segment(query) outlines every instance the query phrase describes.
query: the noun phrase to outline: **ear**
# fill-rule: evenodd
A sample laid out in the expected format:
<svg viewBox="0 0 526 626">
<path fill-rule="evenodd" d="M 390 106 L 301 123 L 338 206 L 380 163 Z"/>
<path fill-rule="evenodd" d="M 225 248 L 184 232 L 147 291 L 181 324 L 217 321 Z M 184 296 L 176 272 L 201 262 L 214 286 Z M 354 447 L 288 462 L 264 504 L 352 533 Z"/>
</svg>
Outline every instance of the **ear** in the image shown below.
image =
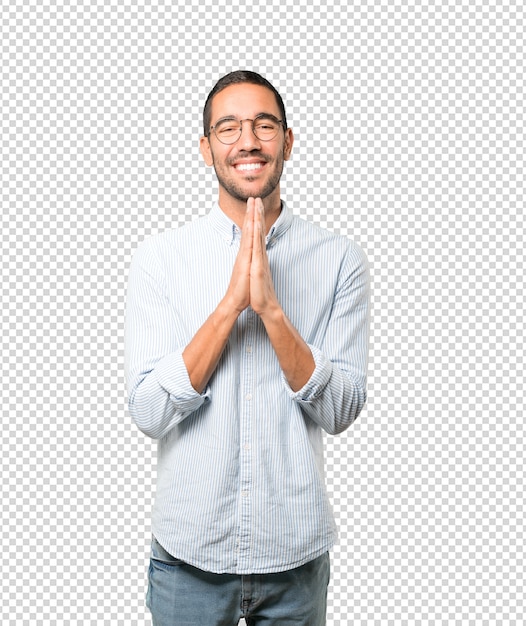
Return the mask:
<svg viewBox="0 0 526 626">
<path fill-rule="evenodd" d="M 213 166 L 213 158 L 210 145 L 209 140 L 205 135 L 200 138 L 200 151 L 203 158 L 207 166 Z"/>
<path fill-rule="evenodd" d="M 291 128 L 287 128 L 285 132 L 284 155 L 284 160 L 289 160 L 291 155 L 292 148 L 294 141 L 294 136 Z"/>
</svg>

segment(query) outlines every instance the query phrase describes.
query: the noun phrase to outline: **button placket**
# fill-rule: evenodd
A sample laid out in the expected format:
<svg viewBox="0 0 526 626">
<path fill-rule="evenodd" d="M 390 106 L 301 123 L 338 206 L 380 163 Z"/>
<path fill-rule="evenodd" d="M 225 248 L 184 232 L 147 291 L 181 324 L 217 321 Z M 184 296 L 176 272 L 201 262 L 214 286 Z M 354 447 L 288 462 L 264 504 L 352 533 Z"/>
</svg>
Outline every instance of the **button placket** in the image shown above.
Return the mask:
<svg viewBox="0 0 526 626">
<path fill-rule="evenodd" d="M 241 386 L 240 445 L 240 474 L 239 495 L 240 501 L 239 508 L 240 512 L 238 546 L 238 569 L 243 570 L 250 566 L 251 557 L 252 505 L 251 493 L 252 485 L 252 465 L 251 442 L 252 431 L 254 382 L 253 349 L 255 335 L 256 315 L 249 307 L 245 312 L 245 322 L 243 335 L 240 339 L 245 347 L 241 352 L 241 369 L 240 376 Z"/>
</svg>

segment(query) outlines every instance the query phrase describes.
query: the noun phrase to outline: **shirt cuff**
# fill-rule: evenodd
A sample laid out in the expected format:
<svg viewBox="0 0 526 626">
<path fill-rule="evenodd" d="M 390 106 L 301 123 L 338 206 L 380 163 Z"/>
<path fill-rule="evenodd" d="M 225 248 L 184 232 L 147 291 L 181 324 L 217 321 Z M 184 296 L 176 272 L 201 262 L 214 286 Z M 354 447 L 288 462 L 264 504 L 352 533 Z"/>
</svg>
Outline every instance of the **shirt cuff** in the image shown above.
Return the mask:
<svg viewBox="0 0 526 626">
<path fill-rule="evenodd" d="M 294 392 L 291 388 L 282 372 L 282 380 L 289 395 L 292 399 L 298 402 L 310 402 L 316 399 L 322 393 L 330 379 L 332 372 L 332 363 L 319 349 L 307 343 L 311 351 L 315 364 L 315 368 L 310 378 L 300 390 Z"/>
<path fill-rule="evenodd" d="M 191 383 L 185 363 L 182 356 L 182 351 L 178 351 L 170 354 L 162 358 L 156 365 L 155 372 L 158 383 L 168 392 L 172 401 L 179 410 L 186 412 L 192 412 L 196 410 L 205 402 L 210 400 L 210 391 L 208 385 L 201 394 L 194 389 Z"/>
</svg>

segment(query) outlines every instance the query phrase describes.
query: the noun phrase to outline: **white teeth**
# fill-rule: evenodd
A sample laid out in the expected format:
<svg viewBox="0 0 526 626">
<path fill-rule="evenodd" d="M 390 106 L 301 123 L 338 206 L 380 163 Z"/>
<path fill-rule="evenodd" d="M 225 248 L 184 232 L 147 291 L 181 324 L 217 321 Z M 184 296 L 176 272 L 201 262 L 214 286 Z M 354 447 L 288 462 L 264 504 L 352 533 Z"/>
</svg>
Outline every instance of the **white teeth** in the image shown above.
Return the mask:
<svg viewBox="0 0 526 626">
<path fill-rule="evenodd" d="M 249 163 L 245 164 L 240 164 L 236 165 L 236 169 L 244 171 L 260 169 L 263 165 L 260 163 Z"/>
</svg>

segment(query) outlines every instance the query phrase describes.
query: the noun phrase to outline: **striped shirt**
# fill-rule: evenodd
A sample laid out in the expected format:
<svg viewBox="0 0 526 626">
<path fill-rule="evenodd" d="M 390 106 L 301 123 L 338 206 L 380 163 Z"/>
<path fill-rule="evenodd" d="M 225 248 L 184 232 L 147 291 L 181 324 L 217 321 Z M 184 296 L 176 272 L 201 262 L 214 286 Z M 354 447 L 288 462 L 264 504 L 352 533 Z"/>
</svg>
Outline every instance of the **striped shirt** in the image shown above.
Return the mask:
<svg viewBox="0 0 526 626">
<path fill-rule="evenodd" d="M 321 555 L 334 545 L 337 533 L 325 486 L 322 431 L 337 435 L 354 421 L 365 403 L 368 342 L 369 282 L 368 265 L 363 250 L 346 238 L 329 232 L 295 216 L 284 206 L 267 237 L 267 251 L 276 294 L 286 315 L 310 347 L 316 368 L 305 386 L 295 393 L 288 385 L 261 321 L 249 306 L 239 317 L 213 375 L 202 394 L 193 389 L 182 356 L 183 350 L 226 293 L 240 241 L 240 230 L 215 204 L 208 214 L 192 223 L 147 239 L 136 251 L 130 269 L 126 326 L 126 368 L 130 414 L 141 432 L 158 440 L 157 485 L 152 524 L 153 535 L 171 555 L 203 570 L 219 573 L 251 574 L 276 572 L 295 568 Z"/>
</svg>

